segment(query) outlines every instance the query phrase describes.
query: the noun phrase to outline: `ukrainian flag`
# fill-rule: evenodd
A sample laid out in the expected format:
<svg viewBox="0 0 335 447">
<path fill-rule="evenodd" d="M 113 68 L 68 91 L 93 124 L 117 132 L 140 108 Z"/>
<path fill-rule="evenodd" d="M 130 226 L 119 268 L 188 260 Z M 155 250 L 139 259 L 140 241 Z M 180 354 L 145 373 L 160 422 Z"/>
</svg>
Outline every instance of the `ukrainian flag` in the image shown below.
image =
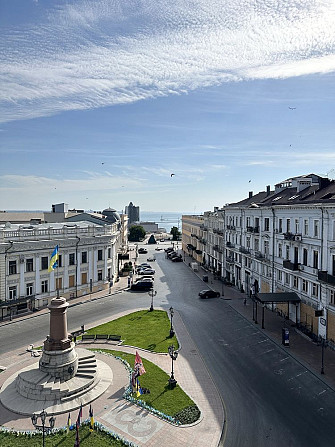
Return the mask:
<svg viewBox="0 0 335 447">
<path fill-rule="evenodd" d="M 49 266 L 48 268 L 48 272 L 50 272 L 56 268 L 57 268 L 58 264 L 58 245 L 57 245 L 54 250 L 50 258 Z"/>
</svg>

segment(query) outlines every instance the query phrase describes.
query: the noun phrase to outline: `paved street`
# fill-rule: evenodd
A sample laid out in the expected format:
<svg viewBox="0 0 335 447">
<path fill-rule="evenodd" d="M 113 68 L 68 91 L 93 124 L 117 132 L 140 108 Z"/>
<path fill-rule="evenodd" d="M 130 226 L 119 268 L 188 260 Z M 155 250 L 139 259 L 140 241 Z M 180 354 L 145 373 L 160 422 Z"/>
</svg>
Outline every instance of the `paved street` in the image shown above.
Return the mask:
<svg viewBox="0 0 335 447">
<path fill-rule="evenodd" d="M 335 431 L 332 421 L 335 408 L 334 386 L 335 382 L 335 355 L 328 349 L 325 354 L 325 376 L 319 375 L 321 349 L 291 329 L 291 344 L 288 349 L 280 345 L 281 326 L 289 324 L 270 311 L 265 316 L 265 331 L 253 322 L 251 303 L 243 304 L 245 295 L 232 288 L 224 288 L 224 297 L 201 301 L 198 297 L 199 291 L 209 286 L 221 292 L 222 286 L 211 277 L 208 284 L 203 283 L 201 270 L 197 275 L 188 268 L 188 262 L 175 264 L 166 259 L 164 252 L 157 252 L 155 288 L 158 292 L 155 298 L 155 306 L 167 309 L 172 305 L 180 317 L 180 324 L 195 343 L 193 349 L 182 344 L 181 355 L 190 362 L 199 355 L 213 380 L 225 406 L 226 422 L 222 440 L 225 446 L 282 446 L 284 440 L 287 446 L 332 446 L 335 438 Z M 150 299 L 146 293 L 135 293 L 127 291 L 120 291 L 114 295 L 92 301 L 82 298 L 83 304 L 69 309 L 69 330 L 77 329 L 84 321 L 87 326 L 97 321 L 105 321 L 130 309 L 150 307 Z M 0 327 L 1 343 L 5 333 L 11 335 L 11 343 L 22 346 L 22 340 L 43 340 L 48 330 L 47 314 Z M 141 255 L 140 262 L 146 260 L 146 255 Z M 1 345 L 2 352 L 9 348 Z M 184 375 L 188 375 L 189 369 L 185 368 Z M 185 443 L 181 445 L 194 445 Z"/>
</svg>

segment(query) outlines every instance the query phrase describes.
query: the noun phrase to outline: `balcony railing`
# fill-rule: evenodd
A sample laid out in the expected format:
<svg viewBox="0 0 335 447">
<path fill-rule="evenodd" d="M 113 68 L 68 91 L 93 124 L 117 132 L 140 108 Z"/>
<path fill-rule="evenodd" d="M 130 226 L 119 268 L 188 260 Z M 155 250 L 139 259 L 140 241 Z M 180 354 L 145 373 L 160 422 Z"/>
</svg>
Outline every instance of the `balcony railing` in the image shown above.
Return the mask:
<svg viewBox="0 0 335 447">
<path fill-rule="evenodd" d="M 239 251 L 244 254 L 250 254 L 250 249 L 246 248 L 241 246 L 240 248 L 239 246 Z"/>
<path fill-rule="evenodd" d="M 285 232 L 287 233 L 284 233 L 284 239 L 287 240 L 294 240 L 294 238 L 295 238 L 293 233 L 289 232 Z"/>
<path fill-rule="evenodd" d="M 227 247 L 234 248 L 235 246 L 236 245 L 231 242 L 227 241 L 226 244 Z"/>
<path fill-rule="evenodd" d="M 255 251 L 255 258 L 260 260 L 265 259 L 264 253 L 263 255 L 260 251 Z"/>
<path fill-rule="evenodd" d="M 226 260 L 227 263 L 230 264 L 234 264 L 235 262 L 233 258 L 231 257 L 227 257 Z"/>
<path fill-rule="evenodd" d="M 318 279 L 321 281 L 325 282 L 329 284 L 335 285 L 335 276 L 328 274 L 328 272 L 324 271 L 318 271 Z"/>
<path fill-rule="evenodd" d="M 299 263 L 295 262 L 291 262 L 290 260 L 283 260 L 283 267 L 289 270 L 295 271 L 299 270 Z"/>
</svg>

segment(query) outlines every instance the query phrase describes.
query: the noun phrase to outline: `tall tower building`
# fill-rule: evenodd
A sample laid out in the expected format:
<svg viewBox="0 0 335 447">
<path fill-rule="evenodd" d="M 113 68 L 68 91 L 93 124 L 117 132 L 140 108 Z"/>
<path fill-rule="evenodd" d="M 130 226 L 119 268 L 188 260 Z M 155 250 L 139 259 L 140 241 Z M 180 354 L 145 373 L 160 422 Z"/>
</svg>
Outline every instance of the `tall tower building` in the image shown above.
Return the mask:
<svg viewBox="0 0 335 447">
<path fill-rule="evenodd" d="M 130 202 L 128 206 L 125 207 L 125 214 L 128 214 L 129 224 L 131 224 L 140 220 L 140 210 L 139 206 L 134 206 L 132 202 Z"/>
</svg>

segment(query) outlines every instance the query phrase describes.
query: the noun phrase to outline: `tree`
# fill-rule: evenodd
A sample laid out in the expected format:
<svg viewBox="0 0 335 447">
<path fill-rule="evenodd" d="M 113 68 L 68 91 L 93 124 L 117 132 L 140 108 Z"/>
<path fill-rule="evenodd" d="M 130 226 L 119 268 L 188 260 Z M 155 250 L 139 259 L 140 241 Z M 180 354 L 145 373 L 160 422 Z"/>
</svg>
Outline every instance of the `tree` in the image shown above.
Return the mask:
<svg viewBox="0 0 335 447">
<path fill-rule="evenodd" d="M 134 225 L 129 228 L 129 234 L 128 239 L 129 241 L 138 242 L 143 239 L 144 239 L 146 233 L 143 227 L 139 225 Z"/>
<path fill-rule="evenodd" d="M 173 241 L 180 240 L 181 233 L 179 232 L 178 228 L 174 226 L 173 228 L 172 226 L 170 233 L 173 237 Z"/>
</svg>

